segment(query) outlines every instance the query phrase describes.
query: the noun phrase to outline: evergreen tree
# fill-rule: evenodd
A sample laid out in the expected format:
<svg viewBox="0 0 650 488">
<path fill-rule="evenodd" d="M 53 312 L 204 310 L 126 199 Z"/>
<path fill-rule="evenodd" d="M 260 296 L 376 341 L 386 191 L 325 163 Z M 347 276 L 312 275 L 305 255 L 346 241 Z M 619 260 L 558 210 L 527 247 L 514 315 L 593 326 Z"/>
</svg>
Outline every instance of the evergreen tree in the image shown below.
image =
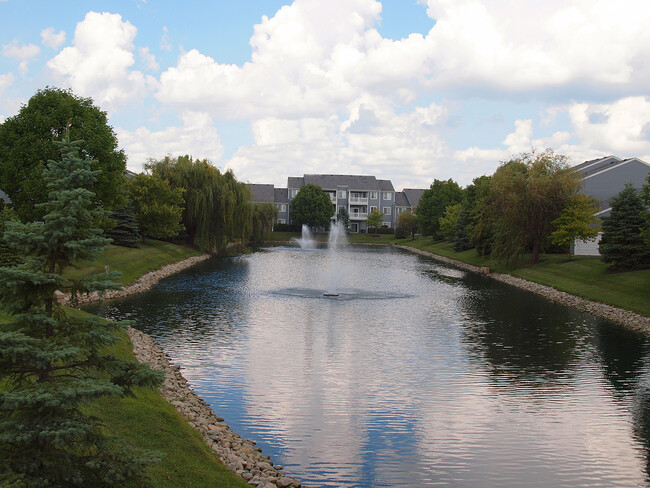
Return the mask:
<svg viewBox="0 0 650 488">
<path fill-rule="evenodd" d="M 610 269 L 617 270 L 630 270 L 650 267 L 650 248 L 643 238 L 643 232 L 646 222 L 642 215 L 644 205 L 634 189 L 631 185 L 626 185 L 625 189 L 610 201 L 611 205 L 611 212 L 610 217 L 604 218 L 602 224 L 603 234 L 599 246 L 603 261 L 611 264 Z"/>
<path fill-rule="evenodd" d="M 139 227 L 133 208 L 128 205 L 111 213 L 110 217 L 116 222 L 115 226 L 107 231 L 106 236 L 113 240 L 113 244 L 124 247 L 137 248 L 141 239 Z"/>
<path fill-rule="evenodd" d="M 19 253 L 9 247 L 6 241 L 4 240 L 3 235 L 6 229 L 6 223 L 10 221 L 18 221 L 18 217 L 16 213 L 12 208 L 5 204 L 0 203 L 0 266 L 4 266 L 19 263 L 20 259 Z"/>
<path fill-rule="evenodd" d="M 88 291 L 118 288 L 115 272 L 74 283 L 63 278 L 61 274 L 65 267 L 78 259 L 91 259 L 100 254 L 108 241 L 94 225 L 104 212 L 92 207 L 93 193 L 88 190 L 97 177 L 90 159 L 82 160 L 77 156 L 78 145 L 67 136 L 58 144 L 61 154 L 61 161 L 50 161 L 43 173 L 49 193 L 49 200 L 43 204 L 43 221 L 24 224 L 8 221 L 4 238 L 11 247 L 20 251 L 24 257 L 22 264 L 0 268 L 0 312 L 9 317 L 0 323 L 0 415 L 0 486 L 23 487 L 121 487 L 133 482 L 140 486 L 147 481 L 142 475 L 144 466 L 155 458 L 151 453 L 141 452 L 116 439 L 105 437 L 98 419 L 89 417 L 84 411 L 87 404 L 103 396 L 128 394 L 132 385 L 151 386 L 161 383 L 161 374 L 140 363 L 123 361 L 105 350 L 117 340 L 117 333 L 126 323 L 104 322 L 98 317 L 72 314 L 58 304 L 54 296 L 55 290 Z"/>
</svg>

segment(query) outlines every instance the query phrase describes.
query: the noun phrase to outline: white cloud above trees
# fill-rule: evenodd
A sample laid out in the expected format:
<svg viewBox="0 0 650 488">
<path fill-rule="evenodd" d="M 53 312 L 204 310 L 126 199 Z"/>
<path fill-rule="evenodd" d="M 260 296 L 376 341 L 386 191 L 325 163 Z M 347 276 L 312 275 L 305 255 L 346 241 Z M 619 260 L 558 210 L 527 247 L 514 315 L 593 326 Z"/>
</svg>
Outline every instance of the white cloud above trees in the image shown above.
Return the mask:
<svg viewBox="0 0 650 488">
<path fill-rule="evenodd" d="M 88 12 L 77 25 L 71 43 L 46 63 L 57 82 L 94 101 L 111 115 L 128 113 L 138 106 L 146 110 L 136 131 L 119 130 L 120 140 L 131 156 L 131 165 L 151 155 L 190 153 L 233 168 L 241 178 L 259 182 L 283 180 L 288 175 L 312 171 L 375 173 L 418 187 L 435 178 L 455 178 L 465 184 L 481 174 L 492 172 L 503 158 L 536 147 L 551 147 L 574 158 L 574 162 L 607 154 L 646 157 L 650 154 L 650 126 L 647 88 L 650 84 L 650 3 L 638 0 L 547 0 L 422 0 L 422 15 L 429 15 L 431 29 L 396 40 L 381 36 L 382 6 L 378 0 L 295 0 L 251 27 L 249 60 L 236 64 L 223 63 L 208 44 L 182 46 L 176 60 L 165 54 L 173 50 L 170 32 L 178 32 L 173 25 L 158 25 L 149 30 L 148 45 L 138 38 L 138 27 L 117 13 Z M 457 136 L 471 124 L 466 116 L 475 100 L 505 100 L 511 107 L 496 115 L 511 123 L 489 131 L 495 142 Z M 225 150 L 214 124 L 240 120 L 249 123 L 253 143 Z M 14 40 L 3 46 L 3 54 L 19 61 L 21 75 L 41 48 Z M 55 50 L 66 42 L 66 33 L 49 26 L 41 31 L 41 44 Z M 146 120 L 162 114 L 166 120 L 176 115 L 184 122 L 179 126 L 150 126 Z M 537 113 L 515 110 L 517 101 L 540 107 Z M 14 91 L 14 75 L 4 73 L 4 83 Z M 226 152 L 234 155 L 226 161 L 218 159 Z M 164 138 L 178 137 L 179 145 Z"/>
<path fill-rule="evenodd" d="M 90 96 L 103 108 L 110 111 L 122 107 L 131 101 L 140 101 L 148 94 L 146 78 L 142 72 L 131 68 L 135 63 L 134 51 L 135 47 L 133 42 L 137 32 L 137 28 L 127 21 L 123 21 L 121 15 L 117 14 L 89 12 L 76 27 L 72 46 L 65 48 L 47 63 L 48 67 L 63 80 L 70 85 L 75 92 L 83 96 Z"/>
</svg>

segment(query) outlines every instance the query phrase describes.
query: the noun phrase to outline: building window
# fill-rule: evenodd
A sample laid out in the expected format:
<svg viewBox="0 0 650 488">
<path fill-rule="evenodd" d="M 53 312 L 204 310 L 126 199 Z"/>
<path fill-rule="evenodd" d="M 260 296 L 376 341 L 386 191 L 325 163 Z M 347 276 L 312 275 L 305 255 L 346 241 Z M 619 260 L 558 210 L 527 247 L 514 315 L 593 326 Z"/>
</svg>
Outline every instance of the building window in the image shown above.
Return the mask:
<svg viewBox="0 0 650 488">
<path fill-rule="evenodd" d="M 389 216 L 391 215 L 391 207 L 383 207 L 383 211 L 384 215 Z"/>
<path fill-rule="evenodd" d="M 377 210 L 377 206 L 370 206 L 370 212 L 374 211 L 372 210 Z"/>
<path fill-rule="evenodd" d="M 277 223 L 280 224 L 284 224 L 286 223 L 285 219 L 277 219 Z"/>
<path fill-rule="evenodd" d="M 280 204 L 278 205 L 279 211 L 280 212 L 286 212 L 286 204 Z"/>
<path fill-rule="evenodd" d="M 345 209 L 347 208 L 343 205 L 339 205 L 338 207 L 338 211 L 340 212 Z"/>
<path fill-rule="evenodd" d="M 291 189 L 290 192 L 290 196 L 291 198 L 295 198 L 297 195 L 299 190 L 297 189 Z"/>
<path fill-rule="evenodd" d="M 382 199 L 385 200 L 392 200 L 392 193 L 390 192 L 382 192 Z"/>
<path fill-rule="evenodd" d="M 338 193 L 338 198 L 342 199 L 346 199 L 347 197 L 347 191 L 345 190 L 339 190 Z"/>
<path fill-rule="evenodd" d="M 375 200 L 378 198 L 378 193 L 377 191 L 373 191 L 371 192 L 370 193 L 370 199 Z"/>
</svg>

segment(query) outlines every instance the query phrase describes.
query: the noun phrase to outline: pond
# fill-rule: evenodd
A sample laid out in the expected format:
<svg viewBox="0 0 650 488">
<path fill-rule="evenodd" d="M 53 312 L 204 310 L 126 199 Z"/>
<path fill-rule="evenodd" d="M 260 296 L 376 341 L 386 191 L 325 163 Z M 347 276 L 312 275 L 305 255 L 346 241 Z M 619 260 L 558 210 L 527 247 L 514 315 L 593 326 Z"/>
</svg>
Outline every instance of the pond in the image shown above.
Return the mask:
<svg viewBox="0 0 650 488">
<path fill-rule="evenodd" d="M 442 265 L 431 259 L 388 247 L 347 246 L 332 252 L 325 249 L 273 248 L 235 259 L 213 259 L 163 281 L 147 293 L 86 307 L 105 317 L 136 320 L 135 326 L 157 339 L 200 396 L 239 434 L 252 440 L 290 475 L 302 480 L 304 487 L 549 486 L 647 486 L 650 437 L 650 344 L 645 336 L 490 279 Z"/>
</svg>

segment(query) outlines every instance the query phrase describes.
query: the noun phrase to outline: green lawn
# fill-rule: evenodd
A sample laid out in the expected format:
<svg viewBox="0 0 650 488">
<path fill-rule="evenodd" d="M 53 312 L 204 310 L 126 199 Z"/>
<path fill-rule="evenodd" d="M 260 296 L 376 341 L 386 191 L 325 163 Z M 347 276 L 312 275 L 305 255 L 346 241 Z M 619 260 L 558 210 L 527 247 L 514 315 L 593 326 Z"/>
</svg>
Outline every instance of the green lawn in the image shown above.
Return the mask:
<svg viewBox="0 0 650 488">
<path fill-rule="evenodd" d="M 150 239 L 135 249 L 109 245 L 101 256 L 95 261 L 82 261 L 64 270 L 64 276 L 73 279 L 105 271 L 105 265 L 109 266 L 110 271 L 118 271 L 122 273 L 121 283 L 125 286 L 129 285 L 146 273 L 156 270 L 167 264 L 175 263 L 193 256 L 198 256 L 204 253 L 189 247 Z"/>
</svg>

